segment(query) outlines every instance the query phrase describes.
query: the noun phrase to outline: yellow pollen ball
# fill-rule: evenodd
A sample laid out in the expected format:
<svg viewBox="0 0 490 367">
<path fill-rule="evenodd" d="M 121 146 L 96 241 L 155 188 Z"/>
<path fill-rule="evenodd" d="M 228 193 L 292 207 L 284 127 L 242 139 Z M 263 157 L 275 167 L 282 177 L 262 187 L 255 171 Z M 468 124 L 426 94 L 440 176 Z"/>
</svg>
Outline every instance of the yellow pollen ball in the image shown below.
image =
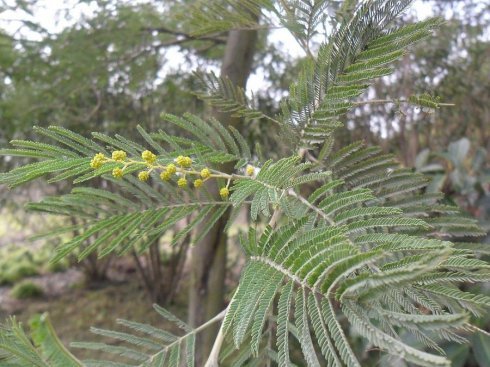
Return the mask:
<svg viewBox="0 0 490 367">
<path fill-rule="evenodd" d="M 173 164 L 168 164 L 166 168 L 166 172 L 170 174 L 170 175 L 175 174 L 177 170 L 175 165 Z"/>
<path fill-rule="evenodd" d="M 152 164 L 156 161 L 156 157 L 157 158 L 155 154 L 148 150 L 144 150 L 146 151 L 142 152 L 141 156 L 144 161 L 150 164 Z"/>
<path fill-rule="evenodd" d="M 192 159 L 189 157 L 180 155 L 180 156 L 177 157 L 175 161 L 180 166 L 186 168 L 190 167 L 192 164 Z"/>
<path fill-rule="evenodd" d="M 118 168 L 114 168 L 112 172 L 112 175 L 116 178 L 122 178 L 124 173 L 123 170 L 124 169 Z"/>
<path fill-rule="evenodd" d="M 148 171 L 140 171 L 138 175 L 138 179 L 141 181 L 147 181 L 149 179 L 149 175 L 150 176 Z"/>
<path fill-rule="evenodd" d="M 175 162 L 180 166 L 182 166 L 184 158 L 184 156 L 180 155 L 175 159 Z"/>
<path fill-rule="evenodd" d="M 177 181 L 177 185 L 181 188 L 185 188 L 187 185 L 187 180 L 185 178 L 181 178 Z"/>
<path fill-rule="evenodd" d="M 200 179 L 196 179 L 194 182 L 194 186 L 195 188 L 199 188 L 203 185 L 203 181 Z"/>
<path fill-rule="evenodd" d="M 103 164 L 105 161 L 105 156 L 101 153 L 97 153 L 93 158 L 90 163 L 90 166 L 95 169 L 100 168 Z"/>
<path fill-rule="evenodd" d="M 246 173 L 248 176 L 252 176 L 254 174 L 255 170 L 255 168 L 251 165 L 247 165 L 246 169 Z"/>
<path fill-rule="evenodd" d="M 90 163 L 91 168 L 95 169 L 99 168 L 102 164 L 102 162 L 94 158 L 93 158 Z"/>
<path fill-rule="evenodd" d="M 112 159 L 116 161 L 120 162 L 124 161 L 127 157 L 127 153 L 121 150 L 117 150 L 112 153 Z"/>
<path fill-rule="evenodd" d="M 209 169 L 207 168 L 205 168 L 201 170 L 200 174 L 203 179 L 206 179 L 210 177 L 211 175 L 211 173 Z"/>
<path fill-rule="evenodd" d="M 219 193 L 222 199 L 226 200 L 229 196 L 229 192 L 228 188 L 224 187 L 220 189 Z"/>
<path fill-rule="evenodd" d="M 185 157 L 184 162 L 184 167 L 190 167 L 192 164 L 192 159 L 189 157 Z"/>
<path fill-rule="evenodd" d="M 171 178 L 171 174 L 167 171 L 163 171 L 162 173 L 161 171 L 160 178 L 164 181 L 169 181 Z"/>
</svg>

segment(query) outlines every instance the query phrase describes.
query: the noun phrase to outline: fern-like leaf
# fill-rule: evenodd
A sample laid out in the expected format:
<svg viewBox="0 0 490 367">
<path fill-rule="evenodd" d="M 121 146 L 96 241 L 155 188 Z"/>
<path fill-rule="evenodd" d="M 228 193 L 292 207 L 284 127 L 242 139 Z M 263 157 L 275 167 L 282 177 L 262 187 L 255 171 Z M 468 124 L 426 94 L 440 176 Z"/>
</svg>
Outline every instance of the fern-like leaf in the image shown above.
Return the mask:
<svg viewBox="0 0 490 367">
<path fill-rule="evenodd" d="M 66 349 L 56 335 L 47 314 L 35 317 L 31 322 L 32 340 L 26 335 L 22 325 L 13 318 L 10 319 L 7 324 L 0 326 L 0 365 L 7 367 L 23 367 L 27 366 L 46 367 L 80 367 L 84 366 L 81 362 Z"/>
</svg>

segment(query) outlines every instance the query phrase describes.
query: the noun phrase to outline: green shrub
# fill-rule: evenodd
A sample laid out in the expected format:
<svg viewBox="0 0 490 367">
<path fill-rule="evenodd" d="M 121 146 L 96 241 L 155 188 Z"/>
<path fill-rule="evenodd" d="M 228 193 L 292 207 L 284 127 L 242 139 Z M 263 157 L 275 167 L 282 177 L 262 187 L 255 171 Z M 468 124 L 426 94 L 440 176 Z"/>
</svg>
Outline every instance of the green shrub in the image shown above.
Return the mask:
<svg viewBox="0 0 490 367">
<path fill-rule="evenodd" d="M 41 297 L 44 293 L 42 288 L 38 285 L 30 281 L 23 281 L 23 282 L 16 284 L 13 288 L 11 292 L 12 296 L 17 299 L 36 298 Z"/>
<path fill-rule="evenodd" d="M 15 262 L 10 266 L 4 266 L 2 271 L 0 273 L 0 285 L 12 284 L 24 278 L 29 276 L 33 276 L 39 274 L 37 267 L 31 263 L 26 262 L 16 263 Z"/>
<path fill-rule="evenodd" d="M 33 248 L 25 246 L 13 245 L 6 246 L 0 249 L 0 285 L 12 284 L 26 277 L 40 274 L 42 272 L 61 272 L 67 269 L 68 265 L 68 261 L 64 260 L 57 263 L 50 263 L 50 259 L 53 253 L 53 244 L 49 243 Z"/>
<path fill-rule="evenodd" d="M 68 267 L 68 265 L 66 261 L 60 261 L 55 263 L 49 262 L 48 263 L 45 268 L 48 272 L 53 273 L 61 272 L 65 271 Z"/>
</svg>

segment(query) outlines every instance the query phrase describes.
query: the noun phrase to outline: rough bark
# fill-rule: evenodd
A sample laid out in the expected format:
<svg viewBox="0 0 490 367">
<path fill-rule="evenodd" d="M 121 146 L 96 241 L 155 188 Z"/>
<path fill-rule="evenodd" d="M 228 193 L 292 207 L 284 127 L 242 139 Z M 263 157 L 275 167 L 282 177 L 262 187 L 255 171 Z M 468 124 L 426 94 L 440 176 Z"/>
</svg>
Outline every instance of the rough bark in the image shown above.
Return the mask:
<svg viewBox="0 0 490 367">
<path fill-rule="evenodd" d="M 190 326 L 196 326 L 202 324 L 220 312 L 224 307 L 227 235 L 224 230 L 229 214 L 225 214 L 213 227 L 201 242 L 193 247 L 191 257 L 191 276 L 188 314 Z M 257 36 L 257 32 L 248 30 L 234 30 L 229 33 L 227 40 L 221 71 L 221 76 L 225 76 L 238 86 L 245 87 L 251 69 Z M 200 334 L 196 343 L 197 349 L 196 361 L 197 365 L 203 365 L 205 359 L 211 350 L 214 339 L 218 331 L 219 325 L 207 329 Z M 226 125 L 232 125 L 240 130 L 240 119 L 233 118 L 228 114 L 220 113 L 215 111 L 213 115 Z M 218 199 L 218 189 L 215 182 L 209 181 L 208 189 L 216 194 Z M 224 165 L 221 169 L 229 172 L 233 169 L 233 165 Z"/>
</svg>

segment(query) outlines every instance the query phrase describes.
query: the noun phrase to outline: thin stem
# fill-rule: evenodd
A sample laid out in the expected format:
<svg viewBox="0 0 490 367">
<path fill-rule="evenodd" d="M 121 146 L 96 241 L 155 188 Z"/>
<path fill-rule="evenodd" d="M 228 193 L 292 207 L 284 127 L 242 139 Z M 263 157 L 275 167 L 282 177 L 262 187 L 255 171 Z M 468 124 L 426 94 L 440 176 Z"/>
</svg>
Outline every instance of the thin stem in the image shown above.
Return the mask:
<svg viewBox="0 0 490 367">
<path fill-rule="evenodd" d="M 376 104 L 391 104 L 408 103 L 412 103 L 408 100 L 404 99 L 397 99 L 393 100 L 389 99 L 376 99 L 378 100 L 361 101 L 357 102 L 353 102 L 354 107 L 355 106 L 363 105 Z M 455 104 L 451 103 L 437 103 L 438 106 L 446 107 L 455 106 Z"/>
<path fill-rule="evenodd" d="M 219 331 L 217 335 L 211 351 L 205 364 L 204 367 L 218 367 L 219 358 L 219 354 L 224 340 L 224 323 L 221 323 L 221 325 Z M 223 319 L 229 307 L 229 306 L 214 318 L 215 320 L 219 315 L 221 320 L 222 319 Z"/>
<path fill-rule="evenodd" d="M 314 211 L 324 219 L 331 225 L 335 225 L 335 222 L 323 211 L 317 207 L 313 205 L 301 195 L 299 195 L 291 189 L 289 190 L 288 191 L 288 195 L 296 198 L 302 202 L 304 204 L 310 209 Z"/>
<path fill-rule="evenodd" d="M 273 229 L 276 225 L 280 215 L 280 211 L 278 207 L 276 207 L 271 218 L 269 222 L 269 224 Z"/>
<path fill-rule="evenodd" d="M 218 314 L 214 317 L 185 335 L 179 338 L 170 344 L 165 347 L 163 351 L 158 352 L 156 355 L 152 356 L 152 360 L 153 359 L 159 354 L 164 353 L 169 350 L 173 346 L 179 344 L 186 338 L 191 334 L 196 334 L 205 329 L 211 325 L 223 319 L 226 313 L 227 309 L 225 309 Z M 215 365 L 210 365 L 212 366 L 217 366 L 215 367 L 219 366 L 217 364 Z"/>
<path fill-rule="evenodd" d="M 203 330 L 212 324 L 213 324 L 223 319 L 227 311 L 227 308 L 226 308 L 218 314 L 211 319 L 206 322 L 198 327 L 194 329 L 194 333 L 196 334 L 201 331 Z"/>
</svg>

